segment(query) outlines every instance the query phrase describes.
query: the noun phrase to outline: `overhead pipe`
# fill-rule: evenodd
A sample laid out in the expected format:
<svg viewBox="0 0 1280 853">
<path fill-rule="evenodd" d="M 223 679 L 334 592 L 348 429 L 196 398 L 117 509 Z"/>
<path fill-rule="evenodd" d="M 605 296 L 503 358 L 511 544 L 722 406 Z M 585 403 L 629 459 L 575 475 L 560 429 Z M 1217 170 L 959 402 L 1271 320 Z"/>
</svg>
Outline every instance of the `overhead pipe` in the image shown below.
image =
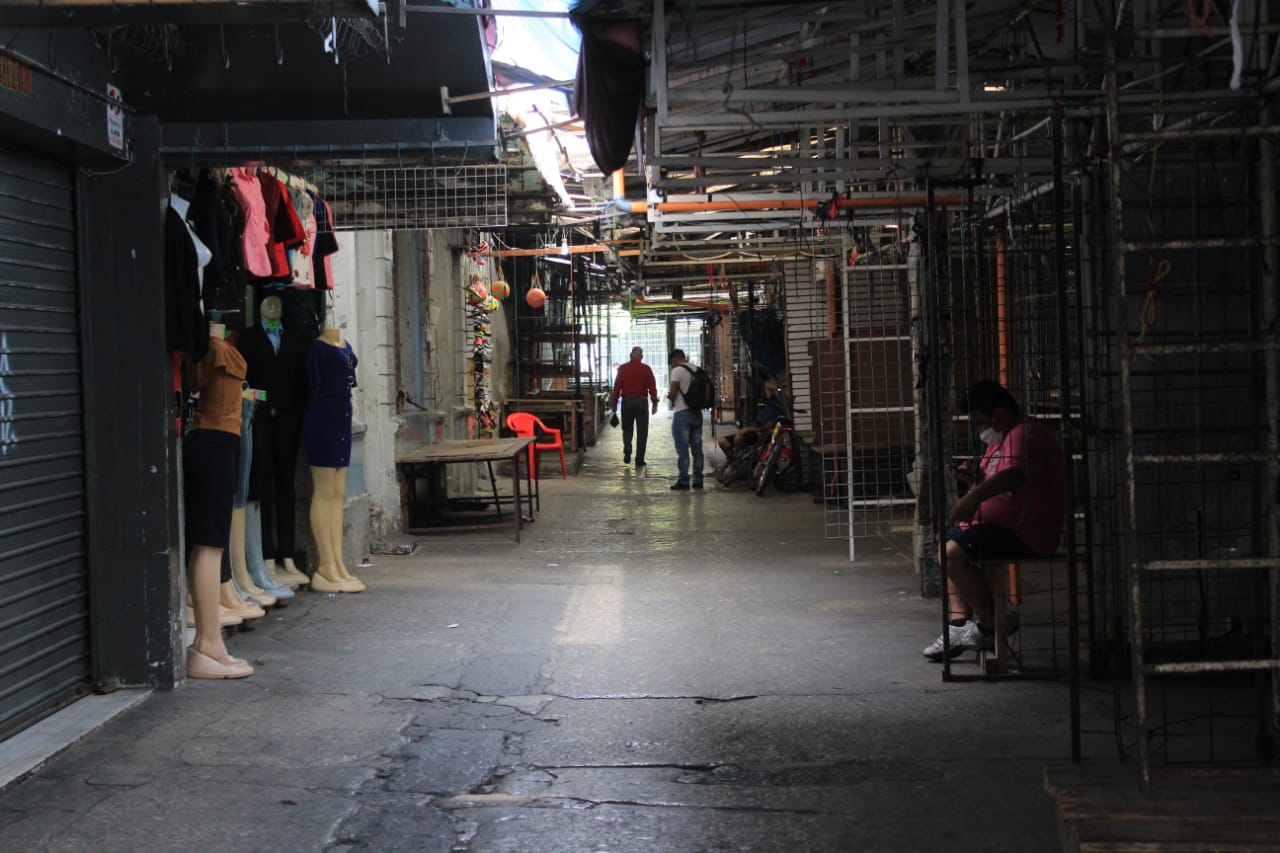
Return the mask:
<svg viewBox="0 0 1280 853">
<path fill-rule="evenodd" d="M 660 213 L 685 213 L 787 210 L 809 210 L 830 203 L 833 199 L 823 198 L 804 199 L 782 198 L 772 200 L 752 199 L 746 200 L 654 202 L 629 200 L 616 194 L 610 204 L 625 213 L 640 214 L 653 210 Z M 838 209 L 888 209 L 908 207 L 926 207 L 927 199 L 922 195 L 887 197 L 841 197 L 834 199 Z M 965 196 L 938 196 L 935 203 L 940 206 L 960 206 L 969 203 Z M 615 194 L 617 189 L 617 180 L 615 176 Z"/>
</svg>

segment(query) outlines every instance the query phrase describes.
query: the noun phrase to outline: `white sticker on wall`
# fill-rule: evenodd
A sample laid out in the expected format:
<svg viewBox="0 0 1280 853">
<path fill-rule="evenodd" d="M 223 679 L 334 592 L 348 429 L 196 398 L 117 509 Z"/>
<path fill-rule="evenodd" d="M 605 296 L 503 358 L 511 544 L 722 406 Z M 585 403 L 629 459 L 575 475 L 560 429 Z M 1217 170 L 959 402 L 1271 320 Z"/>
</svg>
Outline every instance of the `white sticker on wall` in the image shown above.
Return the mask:
<svg viewBox="0 0 1280 853">
<path fill-rule="evenodd" d="M 125 146 L 124 133 L 124 118 L 122 108 L 119 102 L 122 100 L 121 91 L 114 84 L 107 84 L 107 94 L 109 101 L 107 105 L 107 136 L 109 144 L 115 149 L 123 151 Z"/>
</svg>

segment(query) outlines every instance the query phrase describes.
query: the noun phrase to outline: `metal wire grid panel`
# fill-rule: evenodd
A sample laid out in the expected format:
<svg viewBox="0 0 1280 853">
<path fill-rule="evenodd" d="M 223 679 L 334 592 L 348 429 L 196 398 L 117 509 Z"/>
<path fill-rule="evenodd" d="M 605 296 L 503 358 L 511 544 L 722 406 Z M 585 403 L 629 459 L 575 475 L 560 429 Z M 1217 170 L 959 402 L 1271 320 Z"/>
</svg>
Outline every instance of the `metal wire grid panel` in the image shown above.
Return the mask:
<svg viewBox="0 0 1280 853">
<path fill-rule="evenodd" d="M 310 176 L 318 191 L 332 205 L 336 230 L 360 230 L 379 229 L 412 230 L 452 228 L 498 228 L 507 226 L 507 167 L 503 163 L 445 167 L 356 165 L 324 166 L 315 168 Z"/>
<path fill-rule="evenodd" d="M 1085 445 L 1081 438 L 1081 306 L 1073 253 L 1057 253 L 1053 197 L 1049 195 L 1031 201 L 993 222 L 980 210 L 958 210 L 936 216 L 930 267 L 919 277 L 925 314 L 920 341 L 924 439 L 920 444 L 921 542 L 917 554 L 922 564 L 937 572 L 937 530 L 959 494 L 955 468 L 965 461 L 976 469 L 985 451 L 962 408 L 969 388 L 977 381 L 996 381 L 1008 388 L 1027 417 L 1034 418 L 1059 435 L 1072 466 L 1079 467 Z M 1083 615 L 1087 561 L 1080 557 L 1086 535 L 1088 502 L 1078 501 L 1073 477 L 1064 484 L 1071 536 L 1065 538 L 1051 559 L 1012 561 L 986 570 L 1008 590 L 1004 607 L 1019 614 L 1020 629 L 1010 644 L 1015 657 L 1005 665 L 1024 674 L 1062 675 L 1071 663 L 1073 618 L 1072 591 Z M 985 677 L 969 659 L 946 664 L 945 672 L 949 678 Z M 1071 236 L 1073 223 L 1063 214 L 1063 231 Z"/>
<path fill-rule="evenodd" d="M 1132 675 L 1132 688 L 1115 692 L 1115 726 L 1121 755 L 1137 754 L 1144 783 L 1153 766 L 1226 765 L 1272 760 L 1280 717 L 1280 585 L 1276 482 L 1280 334 L 1276 322 L 1275 146 L 1243 131 L 1258 118 L 1241 115 L 1229 123 L 1241 133 L 1195 138 L 1171 132 L 1157 146 L 1127 146 L 1110 183 L 1099 186 L 1121 205 L 1110 226 L 1121 233 L 1096 260 L 1098 312 L 1091 314 L 1099 437 L 1105 455 L 1090 468 L 1095 490 L 1113 513 L 1101 521 L 1095 548 L 1109 563 L 1095 606 L 1106 613 L 1112 641 L 1101 664 Z"/>
<path fill-rule="evenodd" d="M 821 448 L 825 526 L 829 538 L 848 538 L 850 560 L 859 557 L 859 541 L 877 540 L 876 554 L 890 541 L 902 548 L 913 529 L 915 500 L 908 477 L 916 457 L 913 388 L 913 353 L 907 257 L 903 248 L 890 242 L 861 258 L 849 251 L 859 244 L 866 253 L 872 238 L 869 230 L 861 230 L 859 239 L 847 241 L 833 271 L 838 270 L 839 296 L 832 304 L 831 336 L 812 345 L 816 407 L 815 427 Z"/>
</svg>

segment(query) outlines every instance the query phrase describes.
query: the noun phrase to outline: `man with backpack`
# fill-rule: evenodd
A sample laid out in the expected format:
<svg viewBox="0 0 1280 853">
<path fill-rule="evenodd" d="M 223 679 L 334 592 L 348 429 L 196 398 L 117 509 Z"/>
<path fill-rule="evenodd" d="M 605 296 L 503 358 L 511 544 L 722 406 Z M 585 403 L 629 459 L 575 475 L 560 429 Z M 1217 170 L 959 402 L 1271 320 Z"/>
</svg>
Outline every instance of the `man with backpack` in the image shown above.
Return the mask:
<svg viewBox="0 0 1280 853">
<path fill-rule="evenodd" d="M 678 478 L 670 490 L 703 489 L 704 459 L 702 444 L 702 410 L 711 406 L 709 379 L 706 372 L 688 363 L 684 350 L 674 349 L 670 354 L 670 385 L 667 397 L 672 403 L 673 419 L 672 433 L 677 454 Z M 692 477 L 690 470 L 690 452 L 693 460 Z"/>
</svg>

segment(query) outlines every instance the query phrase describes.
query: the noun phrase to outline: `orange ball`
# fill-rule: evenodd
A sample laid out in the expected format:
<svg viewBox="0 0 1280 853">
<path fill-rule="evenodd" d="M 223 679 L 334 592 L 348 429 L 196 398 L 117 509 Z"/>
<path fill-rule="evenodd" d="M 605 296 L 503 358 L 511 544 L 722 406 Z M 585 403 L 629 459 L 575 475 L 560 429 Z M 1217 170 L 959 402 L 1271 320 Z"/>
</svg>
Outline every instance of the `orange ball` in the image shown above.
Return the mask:
<svg viewBox="0 0 1280 853">
<path fill-rule="evenodd" d="M 503 280 L 498 280 L 493 283 L 490 289 L 490 295 L 499 300 L 504 300 L 510 293 L 510 286 Z"/>
<path fill-rule="evenodd" d="M 540 288 L 529 288 L 526 297 L 526 301 L 529 306 L 536 309 L 541 308 L 546 304 L 546 293 Z"/>
</svg>

